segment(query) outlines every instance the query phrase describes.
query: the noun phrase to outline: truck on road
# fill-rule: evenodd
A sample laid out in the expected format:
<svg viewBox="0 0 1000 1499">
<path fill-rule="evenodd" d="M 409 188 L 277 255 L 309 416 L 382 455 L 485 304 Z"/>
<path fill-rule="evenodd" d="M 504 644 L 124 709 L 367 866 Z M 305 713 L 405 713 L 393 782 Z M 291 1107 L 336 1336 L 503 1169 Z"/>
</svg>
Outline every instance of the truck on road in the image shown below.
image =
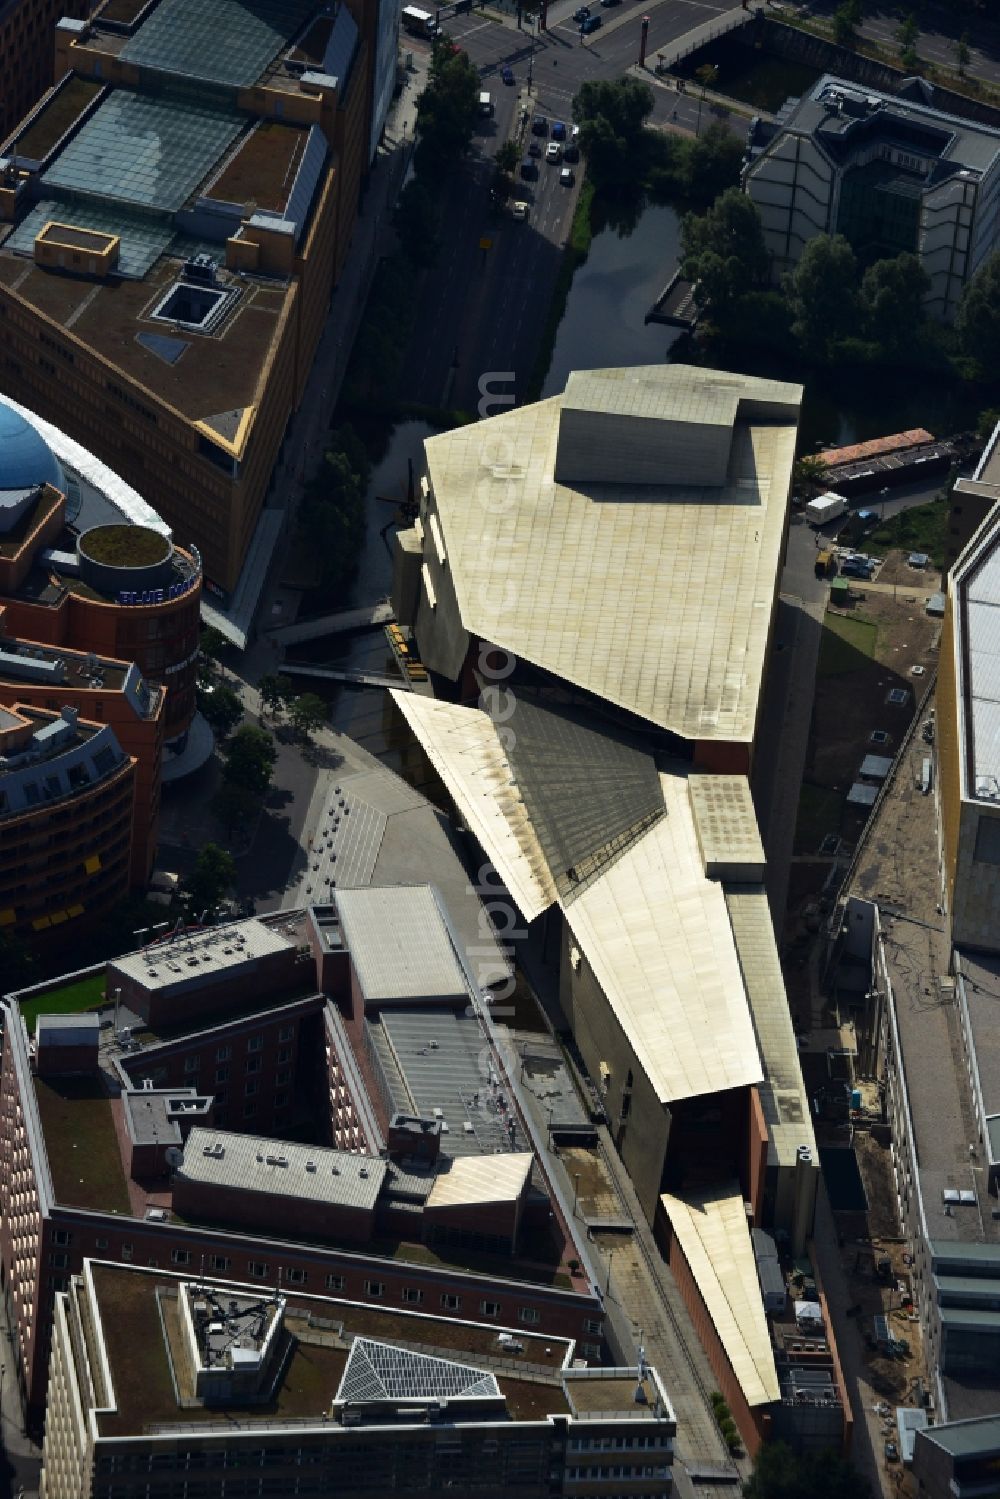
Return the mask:
<svg viewBox="0 0 1000 1499">
<path fill-rule="evenodd" d="M 828 492 L 810 501 L 805 508 L 805 513 L 808 521 L 815 526 L 821 526 L 844 515 L 848 509 L 848 503 L 842 496 L 832 492 Z"/>
<path fill-rule="evenodd" d="M 419 37 L 432 38 L 436 35 L 438 29 L 434 14 L 412 5 L 403 7 L 401 14 L 401 23 L 404 29 L 411 34 Z"/>
</svg>

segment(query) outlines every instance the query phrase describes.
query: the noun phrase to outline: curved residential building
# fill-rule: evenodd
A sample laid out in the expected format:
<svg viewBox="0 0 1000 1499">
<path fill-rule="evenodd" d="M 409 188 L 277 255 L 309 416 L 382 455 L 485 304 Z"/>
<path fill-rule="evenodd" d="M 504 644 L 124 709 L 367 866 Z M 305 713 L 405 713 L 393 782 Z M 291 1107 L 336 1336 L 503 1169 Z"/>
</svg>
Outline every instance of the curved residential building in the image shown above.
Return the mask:
<svg viewBox="0 0 1000 1499">
<path fill-rule="evenodd" d="M 0 709 L 0 929 L 28 937 L 106 913 L 126 895 L 130 881 L 136 760 L 123 752 L 111 726 L 80 719 L 71 707 L 57 713 L 20 704 Z"/>
<path fill-rule="evenodd" d="M 161 518 L 111 470 L 50 424 L 15 403 L 0 401 L 0 603 L 4 608 L 4 631 L 22 641 L 88 652 L 135 665 L 148 680 L 166 688 L 164 736 L 168 746 L 181 749 L 194 717 L 202 571 L 198 551 L 177 546 Z"/>
</svg>

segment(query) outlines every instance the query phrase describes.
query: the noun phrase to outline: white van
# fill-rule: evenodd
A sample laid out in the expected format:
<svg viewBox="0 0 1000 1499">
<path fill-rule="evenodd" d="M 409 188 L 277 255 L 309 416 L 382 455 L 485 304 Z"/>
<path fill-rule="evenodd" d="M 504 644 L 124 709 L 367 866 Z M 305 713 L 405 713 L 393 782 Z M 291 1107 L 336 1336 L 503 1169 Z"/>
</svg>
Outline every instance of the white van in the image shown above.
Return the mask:
<svg viewBox="0 0 1000 1499">
<path fill-rule="evenodd" d="M 480 116 L 492 116 L 494 112 L 494 106 L 490 92 L 485 91 L 479 93 L 478 109 Z"/>
</svg>

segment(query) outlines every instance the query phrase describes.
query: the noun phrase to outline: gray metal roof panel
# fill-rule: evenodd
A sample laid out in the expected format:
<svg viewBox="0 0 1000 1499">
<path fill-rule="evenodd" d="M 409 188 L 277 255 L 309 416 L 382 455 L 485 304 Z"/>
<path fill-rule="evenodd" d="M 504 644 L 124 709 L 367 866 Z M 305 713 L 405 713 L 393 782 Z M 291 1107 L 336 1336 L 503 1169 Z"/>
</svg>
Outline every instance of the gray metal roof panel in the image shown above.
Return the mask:
<svg viewBox="0 0 1000 1499">
<path fill-rule="evenodd" d="M 462 999 L 468 997 L 468 986 L 431 887 L 426 885 L 338 889 L 336 903 L 351 960 L 367 1003 L 374 1004 L 411 999 Z"/>
<path fill-rule="evenodd" d="M 373 1210 L 385 1177 L 386 1163 L 380 1158 L 283 1141 L 204 1128 L 193 1128 L 184 1147 L 184 1162 L 178 1173 L 186 1180 L 220 1188 L 318 1201 L 333 1205 Z"/>
</svg>

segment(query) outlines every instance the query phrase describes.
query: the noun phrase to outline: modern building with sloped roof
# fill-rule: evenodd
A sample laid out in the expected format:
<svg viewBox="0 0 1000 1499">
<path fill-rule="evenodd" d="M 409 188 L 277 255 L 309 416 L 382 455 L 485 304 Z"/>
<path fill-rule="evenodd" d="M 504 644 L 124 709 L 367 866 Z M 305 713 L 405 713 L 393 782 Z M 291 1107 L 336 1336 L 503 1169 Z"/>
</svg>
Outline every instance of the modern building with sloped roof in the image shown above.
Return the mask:
<svg viewBox="0 0 1000 1499">
<path fill-rule="evenodd" d="M 506 690 L 498 722 L 486 712 L 400 691 L 395 699 L 467 825 L 529 927 L 545 923 L 550 951 L 559 950 L 560 1003 L 585 1065 L 599 1090 L 609 1129 L 699 1328 L 712 1325 L 720 1336 L 705 1349 L 748 1444 L 755 1445 L 780 1394 L 744 1204 L 751 1203 L 755 1222 L 784 1230 L 799 1254 L 811 1232 L 819 1160 L 763 882 L 765 863 L 746 777 L 703 773 L 642 747 L 641 738 L 527 692 Z"/>
<path fill-rule="evenodd" d="M 785 537 L 801 390 L 800 386 L 680 365 L 574 372 L 563 394 L 427 439 L 420 511 L 413 530 L 400 536 L 394 597 L 401 622 L 412 623 L 421 656 L 430 670 L 467 693 L 476 674 L 490 680 L 490 651 L 599 709 L 665 735 L 708 768 L 748 770 L 757 723 Z"/>
<path fill-rule="evenodd" d="M 379 53 L 381 115 L 384 119 L 384 5 L 341 0 L 321 11 L 308 0 L 253 5 L 242 0 L 157 0 L 142 6 L 125 1 L 81 21 L 63 20 L 56 28 L 55 83 L 0 149 L 0 298 L 8 357 L 2 383 L 94 450 L 148 497 L 182 541 L 199 547 L 213 594 L 224 603 L 218 627 L 243 646 L 283 517 L 263 505 L 289 419 L 299 403 L 353 230 L 362 179 L 372 155 L 374 58 Z"/>
<path fill-rule="evenodd" d="M 794 268 L 809 241 L 819 234 L 844 234 L 864 264 L 906 252 L 918 257 L 930 280 L 926 309 L 941 321 L 953 320 L 963 288 L 1000 244 L 996 207 L 1000 183 L 1000 131 L 977 121 L 950 115 L 933 106 L 930 86 L 920 79 L 909 81 L 903 98 L 825 74 L 801 97 L 779 111 L 776 121 L 754 120 L 749 135 L 743 186 L 760 211 L 765 241 L 777 273 Z"/>
</svg>

